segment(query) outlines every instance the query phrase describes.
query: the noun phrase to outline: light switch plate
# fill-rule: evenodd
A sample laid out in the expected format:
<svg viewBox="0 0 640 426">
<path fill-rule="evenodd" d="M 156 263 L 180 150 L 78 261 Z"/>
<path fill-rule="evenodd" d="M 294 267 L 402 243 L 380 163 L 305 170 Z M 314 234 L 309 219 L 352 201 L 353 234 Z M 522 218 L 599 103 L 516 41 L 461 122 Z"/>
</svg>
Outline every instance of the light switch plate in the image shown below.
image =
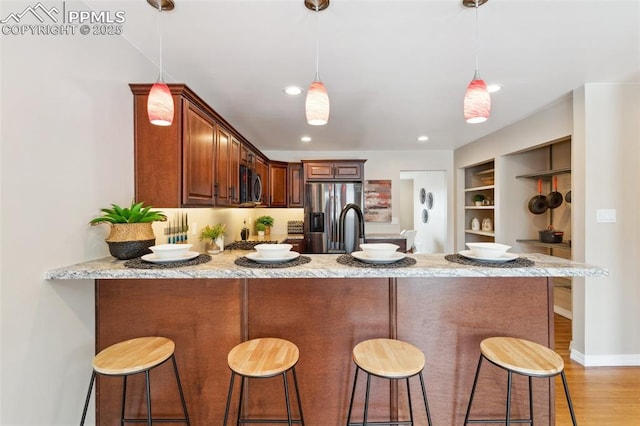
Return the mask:
<svg viewBox="0 0 640 426">
<path fill-rule="evenodd" d="M 596 214 L 597 212 L 597 223 L 616 223 L 616 210 L 614 209 L 597 209 Z"/>
</svg>

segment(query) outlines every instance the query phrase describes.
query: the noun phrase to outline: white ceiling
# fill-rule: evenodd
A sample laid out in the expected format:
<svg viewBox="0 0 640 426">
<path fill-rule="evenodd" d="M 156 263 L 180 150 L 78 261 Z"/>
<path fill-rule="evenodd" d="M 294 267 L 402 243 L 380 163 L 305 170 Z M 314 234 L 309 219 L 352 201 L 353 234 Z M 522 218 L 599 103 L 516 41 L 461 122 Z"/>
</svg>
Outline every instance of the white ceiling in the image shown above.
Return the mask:
<svg viewBox="0 0 640 426">
<path fill-rule="evenodd" d="M 640 0 L 490 0 L 479 8 L 479 58 L 481 75 L 487 82 L 504 84 L 504 90 L 493 95 L 491 119 L 481 124 L 468 124 L 463 120 L 462 104 L 465 88 L 473 76 L 475 59 L 475 11 L 462 5 L 462 0 L 331 0 L 330 8 L 317 14 L 304 8 L 304 0 L 175 0 L 175 10 L 159 14 L 144 0 L 116 1 L 85 0 L 94 9 L 127 11 L 123 35 L 154 63 L 159 63 L 158 14 L 161 20 L 166 81 L 186 83 L 232 124 L 236 129 L 261 150 L 381 150 L 454 149 L 515 122 L 566 96 L 585 83 L 640 82 Z M 283 94 L 283 87 L 292 84 L 307 88 L 314 78 L 316 38 L 320 45 L 320 76 L 327 87 L 331 102 L 331 114 L 328 126 L 309 126 L 304 119 L 304 94 L 295 98 Z M 419 144 L 416 138 L 425 133 L 431 140 Z M 310 144 L 299 142 L 302 135 L 312 136 Z M 158 76 L 149 75 L 149 83 Z"/>
</svg>

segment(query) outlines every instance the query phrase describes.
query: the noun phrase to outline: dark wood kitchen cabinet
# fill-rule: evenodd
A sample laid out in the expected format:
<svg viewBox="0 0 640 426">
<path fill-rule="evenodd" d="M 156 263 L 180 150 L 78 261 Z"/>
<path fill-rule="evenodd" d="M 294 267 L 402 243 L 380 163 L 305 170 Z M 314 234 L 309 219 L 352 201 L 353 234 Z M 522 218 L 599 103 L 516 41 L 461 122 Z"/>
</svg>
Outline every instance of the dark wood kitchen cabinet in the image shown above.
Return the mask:
<svg viewBox="0 0 640 426">
<path fill-rule="evenodd" d="M 239 203 L 239 168 L 241 144 L 251 145 L 205 102 L 184 84 L 169 84 L 174 101 L 174 120 L 171 126 L 156 126 L 149 123 L 147 112 L 147 100 L 151 84 L 130 84 L 134 99 L 134 143 L 135 199 L 157 207 L 169 208 L 207 206 L 229 206 Z"/>
<path fill-rule="evenodd" d="M 274 162 L 270 162 L 269 167 L 269 207 L 287 207 L 287 177 L 288 171 L 286 163 Z"/>
<path fill-rule="evenodd" d="M 307 161 L 303 160 L 304 174 L 305 181 L 362 181 L 364 174 L 364 162 L 367 160 L 319 160 Z"/>
<path fill-rule="evenodd" d="M 304 179 L 302 163 L 289 163 L 287 166 L 287 177 L 288 201 L 287 206 L 293 208 L 300 208 L 304 207 Z"/>
</svg>

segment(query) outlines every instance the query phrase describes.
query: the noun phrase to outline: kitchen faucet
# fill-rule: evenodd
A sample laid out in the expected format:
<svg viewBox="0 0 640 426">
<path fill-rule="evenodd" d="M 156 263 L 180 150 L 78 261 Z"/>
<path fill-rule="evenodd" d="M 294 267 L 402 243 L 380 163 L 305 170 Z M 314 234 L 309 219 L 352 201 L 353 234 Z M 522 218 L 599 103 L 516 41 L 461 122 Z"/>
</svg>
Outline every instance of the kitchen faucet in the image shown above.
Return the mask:
<svg viewBox="0 0 640 426">
<path fill-rule="evenodd" d="M 350 203 L 345 205 L 340 214 L 339 219 L 339 245 L 340 249 L 344 249 L 346 252 L 345 241 L 345 221 L 346 215 L 349 210 L 354 210 L 359 222 L 358 240 L 356 248 L 362 243 L 364 243 L 364 217 L 361 209 L 356 203 Z"/>
</svg>

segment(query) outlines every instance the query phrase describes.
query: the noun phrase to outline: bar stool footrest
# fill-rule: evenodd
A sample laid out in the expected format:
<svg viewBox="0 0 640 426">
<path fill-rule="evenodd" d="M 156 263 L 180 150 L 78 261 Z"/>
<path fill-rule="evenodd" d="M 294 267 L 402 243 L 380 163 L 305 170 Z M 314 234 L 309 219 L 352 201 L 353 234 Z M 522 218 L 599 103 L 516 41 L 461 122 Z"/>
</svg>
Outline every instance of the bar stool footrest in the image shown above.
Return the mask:
<svg viewBox="0 0 640 426">
<path fill-rule="evenodd" d="M 414 424 L 409 420 L 405 420 L 403 421 L 375 421 L 371 422 L 367 421 L 366 425 L 385 425 L 389 426 L 398 425 L 409 425 Z M 364 426 L 364 422 L 352 422 L 347 425 L 348 426 Z"/>
<path fill-rule="evenodd" d="M 280 423 L 287 424 L 290 422 L 286 419 L 240 419 L 239 418 L 238 423 L 243 424 L 267 424 Z M 302 424 L 302 420 L 298 419 L 293 419 L 292 418 L 291 423 L 298 424 Z"/>
<path fill-rule="evenodd" d="M 467 422 L 468 424 L 472 423 L 483 424 L 503 424 L 507 421 L 503 418 L 499 419 L 488 419 L 468 420 Z M 530 419 L 512 419 L 511 418 L 510 423 L 525 423 L 532 424 L 532 420 Z"/>
<path fill-rule="evenodd" d="M 152 423 L 186 423 L 188 419 L 184 418 L 152 418 Z M 148 419 L 144 418 L 145 419 L 128 419 L 126 418 L 122 420 L 125 423 L 148 423 Z"/>
</svg>

